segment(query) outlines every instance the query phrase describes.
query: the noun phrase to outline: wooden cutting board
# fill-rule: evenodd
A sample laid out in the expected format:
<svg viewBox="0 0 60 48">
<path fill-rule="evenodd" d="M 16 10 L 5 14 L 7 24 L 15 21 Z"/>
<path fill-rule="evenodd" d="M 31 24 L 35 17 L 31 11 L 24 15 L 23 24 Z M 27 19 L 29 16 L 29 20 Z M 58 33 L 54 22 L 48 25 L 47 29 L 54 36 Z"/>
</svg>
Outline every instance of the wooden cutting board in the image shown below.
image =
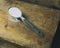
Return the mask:
<svg viewBox="0 0 60 48">
<path fill-rule="evenodd" d="M 18 1 L 29 2 L 27 3 L 36 4 L 42 6 L 51 7 L 49 8 L 59 9 L 60 7 L 60 0 L 16 0 Z M 12 1 L 13 0 L 11 0 L 11 1 Z"/>
<path fill-rule="evenodd" d="M 19 1 L 21 2 L 15 1 L 11 1 L 7 2 L 7 0 L 1 0 L 3 1 L 0 0 L 1 4 L 0 9 L 0 37 L 11 42 L 18 44 L 22 46 L 25 46 L 27 48 L 50 48 L 51 43 L 57 28 L 58 23 L 59 19 L 59 15 L 60 11 L 51 9 L 44 7 L 40 6 L 27 3 L 23 2 Z M 38 34 L 37 34 L 28 27 L 21 21 L 17 23 L 7 19 L 11 19 L 7 16 L 9 16 L 8 12 L 8 8 L 12 6 L 14 6 L 20 8 L 27 19 L 37 27 L 43 31 L 45 36 L 43 37 L 39 37 Z"/>
<path fill-rule="evenodd" d="M 25 48 L 21 46 L 13 43 L 7 41 L 1 38 L 0 39 L 0 48 Z"/>
</svg>

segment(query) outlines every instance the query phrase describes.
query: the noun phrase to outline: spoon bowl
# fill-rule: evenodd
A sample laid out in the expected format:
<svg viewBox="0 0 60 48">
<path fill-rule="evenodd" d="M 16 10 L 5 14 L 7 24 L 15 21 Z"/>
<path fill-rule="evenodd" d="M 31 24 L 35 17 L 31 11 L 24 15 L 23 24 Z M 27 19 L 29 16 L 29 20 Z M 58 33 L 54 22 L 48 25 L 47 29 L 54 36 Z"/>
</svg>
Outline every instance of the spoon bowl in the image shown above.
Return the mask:
<svg viewBox="0 0 60 48">
<path fill-rule="evenodd" d="M 17 18 L 22 16 L 22 14 L 21 10 L 15 7 L 13 7 L 9 8 L 9 11 L 8 11 L 11 16 Z"/>
</svg>

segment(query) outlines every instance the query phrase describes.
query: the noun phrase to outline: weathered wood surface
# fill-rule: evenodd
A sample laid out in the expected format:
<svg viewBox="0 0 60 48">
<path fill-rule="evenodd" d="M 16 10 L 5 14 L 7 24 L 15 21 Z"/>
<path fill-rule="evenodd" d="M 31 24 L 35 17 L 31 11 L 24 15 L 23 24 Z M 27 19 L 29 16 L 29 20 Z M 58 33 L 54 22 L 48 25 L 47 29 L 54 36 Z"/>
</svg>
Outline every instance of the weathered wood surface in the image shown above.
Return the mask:
<svg viewBox="0 0 60 48">
<path fill-rule="evenodd" d="M 1 38 L 0 39 L 0 48 L 25 48 L 21 46 L 13 43 L 7 41 Z"/>
<path fill-rule="evenodd" d="M 4 1 L 6 0 L 1 0 L 3 1 L 0 0 L 1 3 L 0 10 L 0 37 L 2 37 L 4 39 L 17 44 L 24 46 L 28 48 L 50 48 L 51 42 L 56 31 L 58 22 L 59 20 L 59 14 L 60 12 L 57 10 L 55 10 L 47 8 L 40 6 L 27 3 L 23 2 L 17 2 L 19 1 L 14 2 L 16 1 L 8 2 Z M 26 26 L 23 22 L 17 23 L 13 22 L 8 20 L 8 15 L 9 17 L 8 12 L 8 8 L 12 6 L 15 6 L 21 9 L 26 18 L 36 26 L 44 32 L 45 36 L 42 38 L 39 37 L 36 33 Z"/>
<path fill-rule="evenodd" d="M 41 7 L 41 5 L 46 6 L 52 8 L 60 8 L 60 0 L 19 0 L 17 1 L 22 1 L 34 4 L 40 5 Z"/>
</svg>

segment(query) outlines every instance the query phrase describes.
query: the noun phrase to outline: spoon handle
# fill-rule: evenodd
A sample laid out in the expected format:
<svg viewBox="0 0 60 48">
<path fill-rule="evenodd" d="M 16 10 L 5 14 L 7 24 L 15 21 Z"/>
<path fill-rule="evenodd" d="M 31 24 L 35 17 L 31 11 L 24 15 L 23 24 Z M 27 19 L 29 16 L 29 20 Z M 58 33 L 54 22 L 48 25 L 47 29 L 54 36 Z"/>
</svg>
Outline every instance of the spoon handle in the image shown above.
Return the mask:
<svg viewBox="0 0 60 48">
<path fill-rule="evenodd" d="M 28 21 L 25 17 L 22 21 L 29 27 L 34 31 L 40 35 L 40 36 L 44 36 L 43 32 L 34 25 L 29 21 Z"/>
</svg>

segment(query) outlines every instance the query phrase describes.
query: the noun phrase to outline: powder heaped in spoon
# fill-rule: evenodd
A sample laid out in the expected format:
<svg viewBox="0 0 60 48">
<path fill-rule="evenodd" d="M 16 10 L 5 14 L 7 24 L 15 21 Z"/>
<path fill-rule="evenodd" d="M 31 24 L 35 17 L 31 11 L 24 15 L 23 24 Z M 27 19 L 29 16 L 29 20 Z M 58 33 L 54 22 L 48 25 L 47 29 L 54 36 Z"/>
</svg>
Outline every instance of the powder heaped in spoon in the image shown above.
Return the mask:
<svg viewBox="0 0 60 48">
<path fill-rule="evenodd" d="M 21 10 L 15 7 L 13 7 L 9 9 L 9 14 L 14 17 L 21 17 L 22 15 L 22 14 Z"/>
</svg>

